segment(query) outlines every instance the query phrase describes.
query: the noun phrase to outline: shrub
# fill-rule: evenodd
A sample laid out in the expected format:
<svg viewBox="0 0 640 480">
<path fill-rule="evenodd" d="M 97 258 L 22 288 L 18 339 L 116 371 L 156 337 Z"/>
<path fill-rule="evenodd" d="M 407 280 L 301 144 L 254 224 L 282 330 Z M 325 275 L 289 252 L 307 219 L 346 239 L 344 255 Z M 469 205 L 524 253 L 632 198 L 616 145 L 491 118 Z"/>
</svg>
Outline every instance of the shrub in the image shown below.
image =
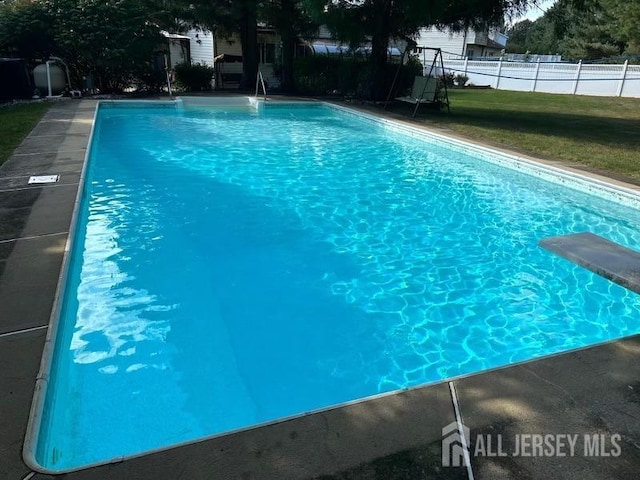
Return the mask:
<svg viewBox="0 0 640 480">
<path fill-rule="evenodd" d="M 453 72 L 447 72 L 442 75 L 439 79 L 439 83 L 441 86 L 445 86 L 449 88 L 454 86 L 454 78 L 455 76 Z"/>
<path fill-rule="evenodd" d="M 348 96 L 369 99 L 372 95 L 374 69 L 368 59 L 361 55 L 347 55 L 335 56 L 317 55 L 308 57 L 299 57 L 294 60 L 294 79 L 296 91 L 301 94 L 312 95 L 321 95 L 335 92 Z M 407 64 L 402 66 L 394 88 L 395 92 L 410 89 L 415 76 L 421 74 L 422 66 L 419 62 L 410 60 Z M 388 63 L 384 74 L 387 92 L 390 88 L 398 67 L 398 64 Z"/>
<path fill-rule="evenodd" d="M 470 78 L 466 75 L 464 74 L 456 74 L 454 78 L 455 85 L 459 87 L 464 87 Z"/>
<path fill-rule="evenodd" d="M 20 57 L 30 60 L 47 57 L 51 55 L 63 58 L 69 69 L 73 87 L 82 87 L 84 77 L 91 75 L 102 93 L 120 92 L 149 73 L 154 50 L 160 42 L 167 41 L 159 34 L 158 26 L 147 20 L 156 11 L 146 2 L 123 1 L 109 2 L 94 0 L 73 1 L 69 0 L 0 1 L 0 57 L 6 55 Z"/>
<path fill-rule="evenodd" d="M 211 88 L 211 83 L 214 73 L 214 68 L 206 65 L 197 63 L 189 65 L 190 64 L 182 63 L 175 66 L 176 80 L 179 85 L 187 90 L 193 91 L 210 90 Z"/>
</svg>

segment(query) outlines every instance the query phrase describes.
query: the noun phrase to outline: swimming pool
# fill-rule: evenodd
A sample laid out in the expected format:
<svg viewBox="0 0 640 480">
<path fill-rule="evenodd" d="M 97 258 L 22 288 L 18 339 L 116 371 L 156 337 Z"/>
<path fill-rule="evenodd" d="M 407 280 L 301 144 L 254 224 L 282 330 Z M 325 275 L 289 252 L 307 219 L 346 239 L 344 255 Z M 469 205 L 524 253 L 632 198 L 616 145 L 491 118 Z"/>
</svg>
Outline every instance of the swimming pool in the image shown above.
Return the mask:
<svg viewBox="0 0 640 480">
<path fill-rule="evenodd" d="M 638 333 L 638 296 L 536 246 L 541 238 L 586 230 L 631 247 L 639 243 L 639 210 L 493 163 L 501 158 L 485 151 L 483 160 L 471 149 L 432 138 L 414 138 L 388 124 L 325 105 L 270 105 L 258 110 L 246 107 L 180 108 L 173 104 L 103 104 L 98 113 L 61 304 L 52 363 L 33 450 L 36 462 L 46 470 L 67 470 L 283 418 L 369 396 L 428 383 Z"/>
</svg>

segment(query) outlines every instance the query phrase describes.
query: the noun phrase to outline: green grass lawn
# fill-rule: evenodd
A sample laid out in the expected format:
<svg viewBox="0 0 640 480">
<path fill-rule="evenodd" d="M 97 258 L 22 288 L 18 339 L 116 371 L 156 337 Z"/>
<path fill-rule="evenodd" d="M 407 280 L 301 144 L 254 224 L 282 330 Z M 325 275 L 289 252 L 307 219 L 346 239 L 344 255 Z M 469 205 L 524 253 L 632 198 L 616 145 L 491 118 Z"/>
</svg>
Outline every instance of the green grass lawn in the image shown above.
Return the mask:
<svg viewBox="0 0 640 480">
<path fill-rule="evenodd" d="M 487 141 L 522 150 L 540 156 L 584 165 L 596 170 L 640 179 L 640 99 L 562 95 L 492 90 L 451 90 L 450 95 L 451 114 L 430 112 L 425 109 L 418 113 L 419 120 L 426 123 L 444 127 L 481 141 Z"/>
<path fill-rule="evenodd" d="M 50 106 L 49 102 L 37 102 L 33 103 L 23 103 L 14 105 L 0 106 L 0 166 L 4 163 L 14 150 L 20 143 L 26 135 L 30 132 Z"/>
</svg>

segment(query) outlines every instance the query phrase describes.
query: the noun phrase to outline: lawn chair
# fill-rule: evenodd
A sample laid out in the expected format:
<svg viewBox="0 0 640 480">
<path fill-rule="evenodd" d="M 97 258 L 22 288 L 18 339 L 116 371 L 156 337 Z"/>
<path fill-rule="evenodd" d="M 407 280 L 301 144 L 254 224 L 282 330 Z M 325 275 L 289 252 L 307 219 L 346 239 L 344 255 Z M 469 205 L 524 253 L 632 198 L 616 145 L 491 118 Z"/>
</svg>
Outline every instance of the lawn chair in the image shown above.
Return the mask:
<svg viewBox="0 0 640 480">
<path fill-rule="evenodd" d="M 397 97 L 396 100 L 397 100 L 413 104 L 420 103 L 435 103 L 437 87 L 437 79 L 433 77 L 415 76 L 410 96 Z"/>
<path fill-rule="evenodd" d="M 397 100 L 415 105 L 412 118 L 415 118 L 418 109 L 421 104 L 437 104 L 437 78 L 430 76 L 415 76 L 410 96 L 398 97 L 395 99 Z M 446 102 L 447 108 L 449 108 L 448 101 L 448 94 L 446 94 L 447 101 Z"/>
</svg>

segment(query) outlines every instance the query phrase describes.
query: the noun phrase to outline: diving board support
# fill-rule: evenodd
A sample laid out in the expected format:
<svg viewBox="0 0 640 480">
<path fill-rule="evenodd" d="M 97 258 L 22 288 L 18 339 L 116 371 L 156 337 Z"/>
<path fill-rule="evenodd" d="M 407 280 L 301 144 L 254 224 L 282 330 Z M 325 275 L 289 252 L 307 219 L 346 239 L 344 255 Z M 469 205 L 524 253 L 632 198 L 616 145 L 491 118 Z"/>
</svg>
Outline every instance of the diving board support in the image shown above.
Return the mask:
<svg viewBox="0 0 640 480">
<path fill-rule="evenodd" d="M 579 265 L 630 290 L 640 294 L 640 252 L 623 246 L 591 233 L 581 233 L 545 238 L 539 241 L 539 246 Z"/>
</svg>

